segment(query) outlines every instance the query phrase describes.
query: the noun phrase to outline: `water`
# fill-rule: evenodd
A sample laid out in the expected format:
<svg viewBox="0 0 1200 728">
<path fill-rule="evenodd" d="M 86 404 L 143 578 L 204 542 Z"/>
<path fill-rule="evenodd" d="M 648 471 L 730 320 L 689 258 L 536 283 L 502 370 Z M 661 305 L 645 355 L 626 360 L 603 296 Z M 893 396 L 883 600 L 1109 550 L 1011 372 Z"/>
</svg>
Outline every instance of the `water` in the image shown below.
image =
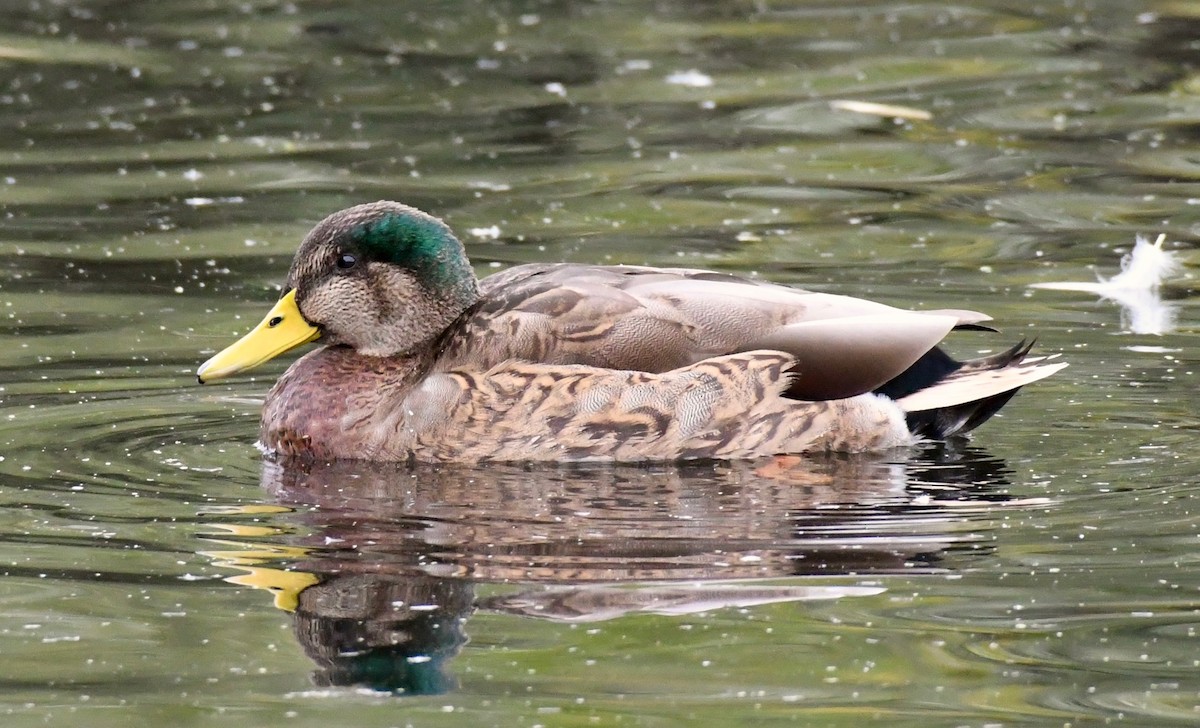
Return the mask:
<svg viewBox="0 0 1200 728">
<path fill-rule="evenodd" d="M 447 3 L 409 8 L 362 2 L 12 2 L 0 13 L 0 337 L 0 711 L 4 725 L 812 725 L 1193 725 L 1200 716 L 1200 503 L 1192 246 L 1200 236 L 1195 130 L 1200 118 L 1196 7 L 1182 2 L 927 3 Z M 972 441 L 886 456 L 656 467 L 402 469 L 345 465 L 296 471 L 262 465 L 253 444 L 260 399 L 286 360 L 224 386 L 196 387 L 194 367 L 262 316 L 306 228 L 332 210 L 380 197 L 403 200 L 444 216 L 461 233 L 481 274 L 519 262 L 559 260 L 705 266 L 913 307 L 971 307 L 995 315 L 1004 335 L 960 334 L 953 346 L 967 356 L 1031 336 L 1072 366 L 1021 394 Z M 1136 235 L 1163 232 L 1186 266 L 1159 301 L 1175 322 L 1164 335 L 1132 334 L 1132 312 L 1085 293 L 1028 289 L 1031 283 L 1111 276 Z M 899 120 L 833 108 L 833 99 L 888 103 L 926 112 Z"/>
</svg>

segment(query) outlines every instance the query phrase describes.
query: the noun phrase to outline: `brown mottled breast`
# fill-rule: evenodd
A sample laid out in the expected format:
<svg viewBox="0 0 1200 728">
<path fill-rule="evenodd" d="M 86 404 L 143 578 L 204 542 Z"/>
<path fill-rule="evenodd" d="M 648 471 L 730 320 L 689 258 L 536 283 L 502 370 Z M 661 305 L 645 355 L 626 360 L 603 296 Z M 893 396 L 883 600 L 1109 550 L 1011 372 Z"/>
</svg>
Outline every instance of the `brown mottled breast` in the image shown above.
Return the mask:
<svg viewBox="0 0 1200 728">
<path fill-rule="evenodd" d="M 318 459 L 347 458 L 376 459 L 369 422 L 375 412 L 395 407 L 419 380 L 426 367 L 425 361 L 414 358 L 384 358 L 363 356 L 346 347 L 325 347 L 309 353 L 294 363 L 276 383 L 267 395 L 261 420 L 260 443 L 269 451 L 288 457 L 296 456 Z"/>
</svg>

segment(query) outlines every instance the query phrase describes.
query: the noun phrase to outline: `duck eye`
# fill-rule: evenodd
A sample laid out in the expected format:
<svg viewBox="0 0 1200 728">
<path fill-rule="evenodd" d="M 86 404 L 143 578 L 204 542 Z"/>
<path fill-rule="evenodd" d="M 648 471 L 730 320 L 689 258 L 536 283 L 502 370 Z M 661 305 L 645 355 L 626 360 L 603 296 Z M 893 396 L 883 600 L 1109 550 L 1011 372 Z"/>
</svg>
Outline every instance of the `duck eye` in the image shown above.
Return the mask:
<svg viewBox="0 0 1200 728">
<path fill-rule="evenodd" d="M 357 264 L 357 259 L 352 253 L 341 253 L 336 260 L 336 264 L 339 269 L 347 270 L 352 268 Z"/>
</svg>

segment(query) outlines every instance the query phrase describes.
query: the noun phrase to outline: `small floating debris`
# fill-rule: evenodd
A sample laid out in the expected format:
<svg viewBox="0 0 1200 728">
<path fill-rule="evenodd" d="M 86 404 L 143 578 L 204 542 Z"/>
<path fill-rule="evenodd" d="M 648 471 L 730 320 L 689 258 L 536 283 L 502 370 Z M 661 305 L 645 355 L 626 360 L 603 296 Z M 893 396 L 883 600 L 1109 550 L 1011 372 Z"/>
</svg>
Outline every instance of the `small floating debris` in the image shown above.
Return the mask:
<svg viewBox="0 0 1200 728">
<path fill-rule="evenodd" d="M 240 196 L 231 196 L 227 197 L 219 197 L 215 198 L 203 197 L 191 197 L 184 200 L 185 204 L 191 207 L 202 207 L 221 204 L 240 204 L 244 202 L 244 198 Z"/>
<path fill-rule="evenodd" d="M 497 192 L 511 191 L 512 187 L 509 183 L 496 182 L 488 180 L 475 180 L 467 183 L 467 185 L 470 189 Z"/>
<path fill-rule="evenodd" d="M 835 110 L 847 111 L 883 117 L 926 121 L 932 119 L 932 114 L 926 110 L 910 107 L 855 100 L 839 99 L 830 101 L 830 107 Z"/>
<path fill-rule="evenodd" d="M 501 234 L 501 230 L 498 225 L 493 225 L 489 227 L 478 227 L 469 229 L 468 233 L 477 239 L 484 240 L 495 240 L 499 238 Z"/>
<path fill-rule="evenodd" d="M 1122 306 L 1122 325 L 1134 334 L 1164 334 L 1173 330 L 1177 308 L 1163 301 L 1158 291 L 1164 281 L 1179 272 L 1181 263 L 1176 254 L 1163 248 L 1166 236 L 1161 233 L 1153 243 L 1143 236 L 1137 236 L 1134 249 L 1121 259 L 1121 272 L 1111 278 L 1100 276 L 1093 282 L 1062 281 L 1030 284 L 1030 288 L 1093 293 Z"/>
<path fill-rule="evenodd" d="M 711 87 L 714 83 L 713 78 L 709 75 L 694 69 L 683 71 L 677 71 L 667 76 L 665 80 L 668 84 L 697 88 Z"/>
</svg>

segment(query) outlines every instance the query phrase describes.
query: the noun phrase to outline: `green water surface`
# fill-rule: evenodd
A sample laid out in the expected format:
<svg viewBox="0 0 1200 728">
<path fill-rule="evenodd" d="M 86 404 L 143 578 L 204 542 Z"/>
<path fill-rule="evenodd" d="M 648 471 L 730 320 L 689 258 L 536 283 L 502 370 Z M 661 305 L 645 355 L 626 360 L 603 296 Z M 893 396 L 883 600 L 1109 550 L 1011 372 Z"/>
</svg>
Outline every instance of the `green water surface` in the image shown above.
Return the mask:
<svg viewBox="0 0 1200 728">
<path fill-rule="evenodd" d="M 0 721 L 3 726 L 987 726 L 1196 725 L 1200 714 L 1200 467 L 1193 251 L 1200 236 L 1200 5 L 1182 0 L 890 2 L 321 2 L 317 0 L 5 0 L 0 15 Z M 910 307 L 979 309 L 993 315 L 1002 334 L 956 333 L 950 348 L 965 357 L 1036 337 L 1038 352 L 1061 354 L 1071 367 L 1023 392 L 972 440 L 873 457 L 646 467 L 282 467 L 263 463 L 254 445 L 261 397 L 291 357 L 223 385 L 197 387 L 195 366 L 263 316 L 306 229 L 334 209 L 386 197 L 441 214 L 461 234 L 480 275 L 525 261 L 576 261 L 708 267 Z M 1029 284 L 1113 275 L 1138 234 L 1164 233 L 1183 269 L 1137 309 L 1085 293 L 1030 289 Z M 844 99 L 906 107 L 881 114 L 846 110 Z"/>
</svg>

